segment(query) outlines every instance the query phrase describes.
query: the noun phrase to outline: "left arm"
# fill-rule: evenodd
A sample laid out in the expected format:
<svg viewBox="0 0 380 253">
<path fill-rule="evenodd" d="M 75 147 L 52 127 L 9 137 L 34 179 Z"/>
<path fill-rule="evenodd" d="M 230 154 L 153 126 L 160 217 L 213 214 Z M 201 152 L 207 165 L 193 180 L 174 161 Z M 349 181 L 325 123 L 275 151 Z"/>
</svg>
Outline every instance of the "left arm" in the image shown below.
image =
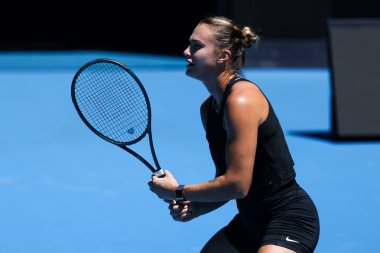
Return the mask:
<svg viewBox="0 0 380 253">
<path fill-rule="evenodd" d="M 261 120 L 262 105 L 257 101 L 263 101 L 257 98 L 261 95 L 258 92 L 243 86 L 231 93 L 227 101 L 224 118 L 225 127 L 227 134 L 226 148 L 225 152 L 227 166 L 226 173 L 206 182 L 203 182 L 198 184 L 186 185 L 184 189 L 186 200 L 204 202 L 214 202 L 227 201 L 232 199 L 243 198 L 247 195 L 252 182 L 253 168 L 256 150 L 258 130 Z M 149 183 L 151 190 L 157 194 L 161 199 L 175 199 L 175 190 L 178 185 L 173 176 L 162 178 L 153 177 L 152 181 Z"/>
</svg>

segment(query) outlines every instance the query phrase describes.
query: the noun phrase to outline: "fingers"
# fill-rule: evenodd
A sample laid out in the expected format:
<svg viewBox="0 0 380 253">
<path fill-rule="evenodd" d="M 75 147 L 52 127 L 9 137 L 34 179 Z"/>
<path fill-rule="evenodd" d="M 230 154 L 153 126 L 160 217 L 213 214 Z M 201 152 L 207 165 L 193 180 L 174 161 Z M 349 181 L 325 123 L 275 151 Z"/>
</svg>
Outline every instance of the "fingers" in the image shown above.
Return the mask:
<svg viewBox="0 0 380 253">
<path fill-rule="evenodd" d="M 187 221 L 190 217 L 192 214 L 192 210 L 191 210 L 189 205 L 190 201 L 182 201 L 184 202 L 174 203 L 170 204 L 169 206 L 170 214 L 174 220 L 179 221 Z"/>
<path fill-rule="evenodd" d="M 164 199 L 175 199 L 175 191 L 178 185 L 177 181 L 175 179 L 169 171 L 165 170 L 165 174 L 167 171 L 168 175 L 162 178 L 161 178 L 154 176 L 152 176 L 152 180 L 148 182 L 148 185 L 151 191 L 155 193 L 159 198 Z"/>
<path fill-rule="evenodd" d="M 182 208 L 187 207 L 188 208 L 190 203 L 192 202 L 190 201 L 183 201 L 167 200 L 163 200 L 166 202 L 170 204 L 168 208 L 170 208 L 168 209 L 172 211 L 175 210 L 179 210 L 177 209 Z"/>
<path fill-rule="evenodd" d="M 191 218 L 192 213 L 191 211 L 188 211 L 180 213 L 177 214 L 171 213 L 172 217 L 175 221 L 187 221 L 191 219 L 192 217 Z"/>
</svg>

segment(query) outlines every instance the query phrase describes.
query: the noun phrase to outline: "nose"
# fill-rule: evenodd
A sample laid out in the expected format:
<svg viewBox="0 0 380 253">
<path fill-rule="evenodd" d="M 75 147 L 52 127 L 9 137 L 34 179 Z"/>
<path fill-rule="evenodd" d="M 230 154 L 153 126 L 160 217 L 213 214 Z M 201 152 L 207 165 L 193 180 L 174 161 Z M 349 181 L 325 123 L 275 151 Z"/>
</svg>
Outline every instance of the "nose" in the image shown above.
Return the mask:
<svg viewBox="0 0 380 253">
<path fill-rule="evenodd" d="M 190 56 L 190 46 L 189 46 L 184 50 L 183 55 L 187 58 L 191 57 Z"/>
</svg>

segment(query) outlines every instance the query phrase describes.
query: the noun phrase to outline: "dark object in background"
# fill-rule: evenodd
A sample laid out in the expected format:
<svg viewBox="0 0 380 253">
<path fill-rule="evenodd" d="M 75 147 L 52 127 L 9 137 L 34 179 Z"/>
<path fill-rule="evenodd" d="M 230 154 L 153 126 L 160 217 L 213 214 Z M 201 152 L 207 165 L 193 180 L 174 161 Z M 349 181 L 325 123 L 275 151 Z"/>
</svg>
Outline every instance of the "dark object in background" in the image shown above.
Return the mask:
<svg viewBox="0 0 380 253">
<path fill-rule="evenodd" d="M 328 23 L 328 56 L 330 63 L 332 90 L 332 130 L 336 139 L 380 139 L 380 67 L 379 63 L 380 55 L 380 19 L 331 19 Z"/>
</svg>

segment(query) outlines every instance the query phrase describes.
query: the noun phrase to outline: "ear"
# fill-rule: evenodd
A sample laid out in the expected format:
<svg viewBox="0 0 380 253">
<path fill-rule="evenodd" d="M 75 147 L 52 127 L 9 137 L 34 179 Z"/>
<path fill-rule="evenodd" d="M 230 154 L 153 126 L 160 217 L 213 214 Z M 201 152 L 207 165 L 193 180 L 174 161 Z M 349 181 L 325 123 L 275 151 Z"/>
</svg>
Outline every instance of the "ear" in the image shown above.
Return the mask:
<svg viewBox="0 0 380 253">
<path fill-rule="evenodd" d="M 228 61 L 231 57 L 231 51 L 227 49 L 223 49 L 222 51 L 221 49 L 217 62 L 220 63 L 224 63 Z"/>
</svg>

